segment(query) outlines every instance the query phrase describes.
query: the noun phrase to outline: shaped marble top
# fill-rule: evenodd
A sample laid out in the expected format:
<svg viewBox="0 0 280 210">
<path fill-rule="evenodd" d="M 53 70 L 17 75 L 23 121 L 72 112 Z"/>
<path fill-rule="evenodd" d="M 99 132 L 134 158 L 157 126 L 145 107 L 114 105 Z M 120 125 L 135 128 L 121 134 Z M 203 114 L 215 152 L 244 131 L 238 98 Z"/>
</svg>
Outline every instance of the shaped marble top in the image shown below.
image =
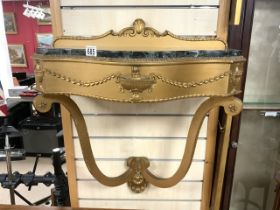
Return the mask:
<svg viewBox="0 0 280 210">
<path fill-rule="evenodd" d="M 202 58 L 213 57 L 217 58 L 222 57 L 226 57 L 241 56 L 241 51 L 232 49 L 227 50 L 199 50 L 177 51 L 115 51 L 101 50 L 97 51 L 97 56 L 95 57 L 102 58 L 107 58 L 128 59 L 165 59 L 188 58 Z M 74 57 L 86 56 L 86 52 L 85 49 L 81 49 L 51 48 L 37 48 L 36 53 L 40 55 L 55 56 L 60 56 L 65 57 L 69 56 Z"/>
</svg>

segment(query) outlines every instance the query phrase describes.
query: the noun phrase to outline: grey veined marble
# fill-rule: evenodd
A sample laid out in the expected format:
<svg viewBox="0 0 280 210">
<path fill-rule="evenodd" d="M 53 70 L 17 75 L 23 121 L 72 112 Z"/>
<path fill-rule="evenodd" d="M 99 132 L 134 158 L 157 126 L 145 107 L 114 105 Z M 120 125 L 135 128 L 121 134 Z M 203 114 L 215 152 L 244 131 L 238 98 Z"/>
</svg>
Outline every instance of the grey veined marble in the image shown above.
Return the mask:
<svg viewBox="0 0 280 210">
<path fill-rule="evenodd" d="M 231 50 L 204 50 L 182 51 L 113 51 L 103 50 L 97 51 L 97 57 L 102 58 L 137 59 L 167 59 L 186 58 L 209 57 L 225 57 L 240 56 L 242 51 L 236 50 L 229 49 Z M 85 49 L 76 49 L 42 48 L 38 48 L 36 52 L 38 54 L 57 56 L 86 56 Z"/>
</svg>

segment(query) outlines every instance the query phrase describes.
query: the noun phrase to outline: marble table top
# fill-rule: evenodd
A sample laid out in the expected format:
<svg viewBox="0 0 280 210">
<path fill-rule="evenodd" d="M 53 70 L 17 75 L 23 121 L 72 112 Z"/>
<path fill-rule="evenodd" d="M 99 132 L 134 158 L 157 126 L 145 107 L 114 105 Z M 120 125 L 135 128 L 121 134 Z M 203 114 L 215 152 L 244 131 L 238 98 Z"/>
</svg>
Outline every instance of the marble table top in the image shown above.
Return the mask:
<svg viewBox="0 0 280 210">
<path fill-rule="evenodd" d="M 199 50 L 177 51 L 117 51 L 101 50 L 97 51 L 97 58 L 110 58 L 115 59 L 113 58 L 122 59 L 165 59 L 188 58 L 209 58 L 207 57 L 215 58 L 226 57 L 241 56 L 241 51 L 232 49 L 226 50 Z M 86 56 L 86 53 L 85 49 L 81 49 L 49 48 L 37 48 L 36 54 L 50 56 L 57 56 L 68 57 L 66 56 L 77 57 Z"/>
</svg>

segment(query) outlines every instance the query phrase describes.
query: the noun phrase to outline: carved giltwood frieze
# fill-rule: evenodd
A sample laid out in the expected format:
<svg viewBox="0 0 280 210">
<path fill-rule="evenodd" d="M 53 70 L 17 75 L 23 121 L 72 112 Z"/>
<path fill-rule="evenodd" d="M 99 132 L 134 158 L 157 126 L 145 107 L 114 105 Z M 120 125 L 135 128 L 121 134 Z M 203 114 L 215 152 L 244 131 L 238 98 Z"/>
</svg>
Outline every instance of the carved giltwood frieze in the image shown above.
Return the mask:
<svg viewBox="0 0 280 210">
<path fill-rule="evenodd" d="M 59 61 L 56 66 L 56 70 L 53 69 L 51 61 L 52 57 L 45 60 L 42 56 L 38 56 L 35 71 L 37 85 L 37 89 L 46 93 L 55 92 L 88 96 L 92 96 L 98 98 L 107 100 L 127 102 L 157 102 L 191 97 L 210 96 L 227 96 L 236 94 L 240 92 L 240 80 L 243 68 L 242 61 L 232 64 L 227 61 L 218 64 L 211 60 L 205 60 L 201 62 L 197 61 L 184 61 L 180 66 L 180 70 L 177 70 L 178 64 L 171 65 L 167 62 L 160 64 L 160 68 L 155 65 L 155 70 L 149 67 L 154 63 L 143 65 L 123 65 L 123 63 L 116 63 L 116 65 L 121 66 L 116 72 L 112 71 L 114 65 L 105 62 L 102 66 L 93 62 L 79 64 L 78 58 L 66 60 L 58 57 L 53 58 L 54 61 Z M 215 71 L 206 73 L 199 70 L 208 66 L 214 65 L 220 69 L 224 66 L 223 70 Z M 73 70 L 65 71 L 59 68 L 64 68 L 64 63 L 72 63 L 71 67 Z M 156 95 L 156 92 L 160 91 L 162 87 L 170 88 L 169 92 L 161 92 L 161 96 Z M 77 68 L 83 69 L 83 75 L 78 71 L 75 70 Z M 104 90 L 99 93 L 99 86 L 104 86 Z M 190 72 L 189 74 L 180 78 L 179 74 L 185 75 L 185 72 Z M 89 87 L 90 91 L 84 89 Z M 47 85 L 50 81 L 52 85 Z M 186 67 L 184 71 L 182 67 Z"/>
<path fill-rule="evenodd" d="M 56 37 L 53 42 L 53 45 L 56 46 L 57 44 L 60 45 L 60 42 L 71 40 L 76 41 L 86 41 L 103 39 L 115 37 L 122 38 L 120 37 L 134 38 L 138 37 L 151 38 L 162 38 L 167 37 L 172 39 L 175 40 L 190 41 L 199 44 L 204 42 L 211 45 L 213 41 L 214 42 L 219 43 L 218 45 L 220 45 L 226 48 L 227 48 L 227 44 L 224 40 L 214 36 L 191 36 L 177 35 L 167 30 L 163 32 L 159 32 L 159 31 L 152 27 L 148 27 L 143 19 L 138 18 L 134 21 L 132 26 L 131 27 L 127 27 L 119 31 L 110 30 L 101 35 L 89 37 L 77 36 L 66 36 Z"/>
<path fill-rule="evenodd" d="M 116 77 L 116 75 L 114 74 L 112 74 L 101 79 L 93 81 L 80 81 L 82 80 L 72 78 L 65 75 L 60 74 L 48 69 L 47 68 L 44 72 L 47 74 L 51 75 L 51 76 L 64 81 L 71 83 L 71 84 L 76 85 L 82 87 L 91 87 L 104 84 L 105 83 Z"/>
</svg>

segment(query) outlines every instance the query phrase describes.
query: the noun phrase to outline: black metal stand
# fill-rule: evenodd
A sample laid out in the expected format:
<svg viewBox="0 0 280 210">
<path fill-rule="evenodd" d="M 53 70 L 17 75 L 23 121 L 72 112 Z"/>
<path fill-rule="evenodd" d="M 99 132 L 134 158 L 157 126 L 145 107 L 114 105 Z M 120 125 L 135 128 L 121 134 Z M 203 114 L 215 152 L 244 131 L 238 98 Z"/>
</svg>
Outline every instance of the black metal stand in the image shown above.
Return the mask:
<svg viewBox="0 0 280 210">
<path fill-rule="evenodd" d="M 39 176 L 35 174 L 39 159 L 40 155 L 37 155 L 32 172 L 29 172 L 25 174 L 22 174 L 16 171 L 14 173 L 12 172 L 11 153 L 12 149 L 9 142 L 9 138 L 7 132 L 7 118 L 4 122 L 3 132 L 5 132 L 5 148 L 4 148 L 6 156 L 7 174 L 0 174 L 0 183 L 3 188 L 9 189 L 10 193 L 10 202 L 13 206 L 15 203 L 15 195 L 16 195 L 29 205 L 39 205 L 48 202 L 52 197 L 51 195 L 44 198 L 34 203 L 32 203 L 17 191 L 15 189 L 19 184 L 23 184 L 27 186 L 30 191 L 31 187 L 42 183 L 49 187 L 53 183 L 55 188 L 54 193 L 54 205 L 59 206 L 70 206 L 69 190 L 68 185 L 67 177 L 62 169 L 62 165 L 65 161 L 64 154 L 64 150 L 57 148 L 53 150 L 53 160 L 54 174 L 47 172 L 44 176 Z"/>
<path fill-rule="evenodd" d="M 11 183 L 12 181 L 12 171 L 11 158 L 10 156 L 11 152 L 11 148 L 9 142 L 8 135 L 6 135 L 5 138 L 5 148 L 4 148 L 6 152 L 6 161 L 8 177 L 8 182 Z M 13 206 L 15 203 L 15 194 L 14 189 L 12 186 L 9 188 L 10 194 L 10 201 Z"/>
<path fill-rule="evenodd" d="M 51 196 L 48 196 L 34 203 L 32 203 L 19 193 L 15 190 L 18 185 L 23 184 L 30 188 L 32 186 L 39 185 L 37 184 L 42 183 L 49 187 L 53 183 L 55 188 L 54 193 L 54 201 L 53 201 L 56 206 L 70 206 L 69 190 L 68 185 L 67 177 L 63 171 L 61 166 L 64 160 L 61 157 L 61 151 L 62 150 L 58 149 L 53 151 L 53 158 L 54 174 L 47 172 L 44 176 L 39 176 L 32 172 L 29 172 L 25 174 L 21 174 L 17 171 L 9 175 L 9 173 L 5 174 L 0 174 L 0 182 L 2 187 L 10 190 L 11 204 L 15 204 L 14 195 L 16 195 L 24 201 L 29 205 L 39 205 L 48 201 L 51 199 Z M 9 170 L 11 173 L 11 168 Z"/>
<path fill-rule="evenodd" d="M 6 156 L 6 162 L 8 177 L 8 182 L 11 183 L 12 181 L 12 172 L 11 155 L 11 147 L 9 142 L 9 138 L 7 132 L 8 120 L 6 117 L 4 120 L 3 131 L 4 135 L 5 133 L 5 146 L 4 148 Z M 13 186 L 11 185 L 10 189 L 9 187 L 10 195 L 10 202 L 13 206 L 15 203 L 15 194 Z"/>
</svg>

